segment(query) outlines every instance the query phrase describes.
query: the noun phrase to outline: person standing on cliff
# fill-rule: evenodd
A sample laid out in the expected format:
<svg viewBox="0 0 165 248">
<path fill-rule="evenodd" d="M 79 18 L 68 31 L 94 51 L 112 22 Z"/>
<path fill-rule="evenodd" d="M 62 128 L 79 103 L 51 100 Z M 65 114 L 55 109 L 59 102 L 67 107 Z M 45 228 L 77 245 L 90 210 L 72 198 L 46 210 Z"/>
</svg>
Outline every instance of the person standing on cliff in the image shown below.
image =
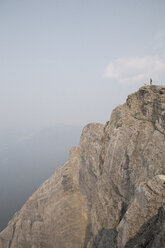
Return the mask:
<svg viewBox="0 0 165 248">
<path fill-rule="evenodd" d="M 150 85 L 152 85 L 152 78 L 150 78 Z"/>
</svg>

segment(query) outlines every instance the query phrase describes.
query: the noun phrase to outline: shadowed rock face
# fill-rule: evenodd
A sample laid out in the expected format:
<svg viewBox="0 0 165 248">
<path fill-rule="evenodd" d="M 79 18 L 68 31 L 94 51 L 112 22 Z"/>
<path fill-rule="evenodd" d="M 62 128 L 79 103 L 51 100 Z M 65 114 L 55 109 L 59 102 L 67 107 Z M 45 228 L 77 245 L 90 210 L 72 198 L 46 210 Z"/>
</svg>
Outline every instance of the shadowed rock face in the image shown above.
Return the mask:
<svg viewBox="0 0 165 248">
<path fill-rule="evenodd" d="M 151 248 L 164 247 L 164 240 L 165 228 L 163 204 L 165 203 L 165 87 L 157 86 L 144 86 L 137 92 L 129 96 L 125 104 L 118 107 L 112 112 L 111 119 L 105 125 L 92 123 L 86 126 L 83 130 L 80 141 L 79 147 L 72 148 L 68 162 L 62 167 L 57 169 L 54 175 L 40 186 L 40 187 L 31 197 L 9 223 L 7 227 L 0 235 L 0 248 L 104 248 L 124 248 L 142 247 Z"/>
<path fill-rule="evenodd" d="M 163 207 L 162 207 L 158 210 L 158 214 L 155 215 L 150 219 L 142 225 L 140 229 L 135 236 L 135 237 L 128 241 L 128 242 L 125 247 L 126 248 L 134 248 L 132 247 L 141 248 L 141 247 L 154 248 L 165 247 L 165 230 L 164 226 L 165 220 L 165 208 Z"/>
</svg>

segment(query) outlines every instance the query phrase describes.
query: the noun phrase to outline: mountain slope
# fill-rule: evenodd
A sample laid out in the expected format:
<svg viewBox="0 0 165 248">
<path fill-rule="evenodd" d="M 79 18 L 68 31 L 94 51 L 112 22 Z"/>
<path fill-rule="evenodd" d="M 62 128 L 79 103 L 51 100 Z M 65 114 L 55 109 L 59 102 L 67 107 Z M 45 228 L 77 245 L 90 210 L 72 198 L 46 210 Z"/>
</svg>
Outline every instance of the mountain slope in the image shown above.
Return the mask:
<svg viewBox="0 0 165 248">
<path fill-rule="evenodd" d="M 8 137 L 8 142 L 3 149 L 1 145 L 0 158 L 0 227 L 0 231 L 3 230 L 6 225 L 13 215 L 25 202 L 34 192 L 40 185 L 43 182 L 52 175 L 57 167 L 64 164 L 67 160 L 70 147 L 78 144 L 82 128 L 68 125 L 58 125 L 50 127 L 46 128 L 31 135 L 26 136 L 22 134 L 16 138 L 11 140 L 10 141 Z M 6 134 L 3 140 L 5 140 Z"/>
<path fill-rule="evenodd" d="M 164 217 L 160 222 L 160 215 L 164 213 L 162 209 L 165 203 L 165 112 L 165 87 L 157 86 L 144 86 L 136 92 L 128 97 L 126 103 L 116 108 L 112 113 L 110 121 L 105 125 L 92 123 L 86 126 L 83 130 L 80 141 L 79 147 L 72 148 L 68 162 L 62 167 L 58 168 L 53 176 L 41 185 L 9 223 L 7 227 L 0 235 L 0 248 L 42 248 L 112 248 L 145 247 L 154 248 L 156 243 L 163 248 L 164 244 L 162 238 L 165 234 Z M 154 223 L 155 229 L 149 227 Z M 148 240 L 152 238 L 152 243 Z"/>
</svg>

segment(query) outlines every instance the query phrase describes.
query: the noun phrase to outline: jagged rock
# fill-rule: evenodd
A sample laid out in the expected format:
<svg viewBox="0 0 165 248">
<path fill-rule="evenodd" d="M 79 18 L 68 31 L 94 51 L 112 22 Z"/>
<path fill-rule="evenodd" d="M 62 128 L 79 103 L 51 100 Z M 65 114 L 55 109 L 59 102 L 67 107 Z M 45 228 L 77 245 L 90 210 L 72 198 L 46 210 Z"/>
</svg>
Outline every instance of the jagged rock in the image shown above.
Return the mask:
<svg viewBox="0 0 165 248">
<path fill-rule="evenodd" d="M 164 154 L 165 148 L 165 86 L 152 86 L 145 86 L 141 88 L 136 92 L 128 97 L 126 103 L 116 108 L 112 113 L 110 121 L 104 125 L 95 123 L 87 125 L 83 130 L 80 141 L 79 147 L 71 150 L 68 162 L 62 167 L 57 169 L 54 175 L 40 186 L 40 187 L 25 204 L 21 210 L 17 213 L 9 223 L 7 227 L 0 235 L 0 248 L 109 248 L 122 248 L 126 247 L 131 248 L 135 247 L 164 248 L 163 236 L 165 232 L 164 216 L 163 207 L 165 203 L 165 158 Z M 152 243 L 149 240 L 152 236 Z"/>
</svg>

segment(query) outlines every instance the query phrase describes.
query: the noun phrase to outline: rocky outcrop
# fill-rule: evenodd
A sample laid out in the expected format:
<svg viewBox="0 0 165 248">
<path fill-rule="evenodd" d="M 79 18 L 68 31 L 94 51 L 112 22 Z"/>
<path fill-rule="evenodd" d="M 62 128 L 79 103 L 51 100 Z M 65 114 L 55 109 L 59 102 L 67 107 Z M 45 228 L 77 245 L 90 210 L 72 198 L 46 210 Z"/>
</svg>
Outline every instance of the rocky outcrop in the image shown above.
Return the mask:
<svg viewBox="0 0 165 248">
<path fill-rule="evenodd" d="M 128 97 L 126 103 L 116 108 L 112 113 L 110 120 L 105 125 L 92 123 L 86 126 L 83 130 L 80 141 L 79 147 L 72 148 L 68 162 L 62 167 L 57 169 L 54 175 L 40 186 L 40 187 L 25 204 L 21 210 L 17 213 L 9 223 L 7 227 L 0 235 L 0 248 L 109 248 L 130 248 L 137 247 L 158 248 L 165 247 L 164 242 L 165 227 L 164 216 L 165 190 L 165 87 L 161 86 L 144 86 L 136 92 Z"/>
</svg>

